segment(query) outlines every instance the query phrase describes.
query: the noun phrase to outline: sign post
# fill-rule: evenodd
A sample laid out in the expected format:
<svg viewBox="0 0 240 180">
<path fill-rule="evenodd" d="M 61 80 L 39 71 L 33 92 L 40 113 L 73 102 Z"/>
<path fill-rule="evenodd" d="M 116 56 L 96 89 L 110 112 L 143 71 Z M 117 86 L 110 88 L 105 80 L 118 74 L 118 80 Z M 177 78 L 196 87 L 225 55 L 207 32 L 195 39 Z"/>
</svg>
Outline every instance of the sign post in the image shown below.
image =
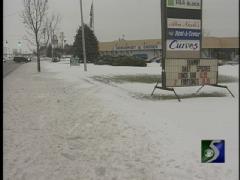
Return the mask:
<svg viewBox="0 0 240 180">
<path fill-rule="evenodd" d="M 162 31 L 162 87 L 158 86 L 159 82 L 158 81 L 152 92 L 152 96 L 156 88 L 164 90 L 173 91 L 180 102 L 180 99 L 173 88 L 174 87 L 202 86 L 199 90 L 206 85 L 211 85 L 217 87 L 221 87 L 225 88 L 233 95 L 230 91 L 226 86 L 218 85 L 218 59 L 201 59 L 202 33 L 202 0 L 161 0 L 161 9 Z"/>
<path fill-rule="evenodd" d="M 80 66 L 80 59 L 77 57 L 71 57 L 70 60 L 70 67 L 73 66 Z"/>
</svg>

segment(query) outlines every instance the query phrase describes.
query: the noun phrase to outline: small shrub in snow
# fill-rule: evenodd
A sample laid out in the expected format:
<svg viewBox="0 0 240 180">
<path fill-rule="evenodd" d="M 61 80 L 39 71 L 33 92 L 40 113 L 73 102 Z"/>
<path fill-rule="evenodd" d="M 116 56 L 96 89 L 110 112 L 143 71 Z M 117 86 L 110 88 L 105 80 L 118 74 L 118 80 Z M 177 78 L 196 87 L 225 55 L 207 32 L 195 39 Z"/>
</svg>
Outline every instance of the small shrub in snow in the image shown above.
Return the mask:
<svg viewBox="0 0 240 180">
<path fill-rule="evenodd" d="M 95 63 L 95 64 L 100 65 L 104 65 L 121 66 L 135 66 L 146 67 L 147 65 L 145 61 L 143 60 L 141 60 L 137 58 L 129 56 L 119 56 L 115 57 L 109 56 L 103 56 L 99 58 L 98 59 Z"/>
</svg>

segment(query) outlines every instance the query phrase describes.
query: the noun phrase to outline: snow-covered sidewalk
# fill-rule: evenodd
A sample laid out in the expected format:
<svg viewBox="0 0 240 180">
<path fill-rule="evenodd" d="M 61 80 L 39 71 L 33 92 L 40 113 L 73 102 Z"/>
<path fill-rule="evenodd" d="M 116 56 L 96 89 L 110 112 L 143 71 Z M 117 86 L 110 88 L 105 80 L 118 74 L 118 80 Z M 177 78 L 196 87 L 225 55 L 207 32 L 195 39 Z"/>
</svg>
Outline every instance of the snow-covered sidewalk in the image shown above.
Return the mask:
<svg viewBox="0 0 240 180">
<path fill-rule="evenodd" d="M 224 97 L 185 98 L 180 104 L 177 100 L 157 100 L 141 98 L 150 94 L 155 84 L 133 83 L 105 83 L 94 80 L 93 76 L 107 76 L 133 74 L 161 74 L 160 64 L 152 64 L 148 67 L 117 67 L 88 65 L 88 72 L 83 72 L 83 66 L 77 67 L 71 67 L 65 63 L 53 63 L 43 60 L 41 73 L 36 73 L 36 66 L 34 62 L 25 64 L 4 79 L 4 179 L 15 180 L 66 180 L 92 179 L 117 180 L 157 180 L 161 179 L 166 180 L 224 180 L 228 179 L 237 180 L 238 172 L 238 82 L 227 84 L 237 98 L 232 98 L 226 90 L 207 87 L 201 91 L 210 92 L 220 92 Z M 201 164 L 201 139 L 226 139 L 226 164 Z M 223 75 L 238 76 L 238 66 L 224 66 L 219 69 Z M 177 89 L 180 94 L 196 91 L 197 87 Z"/>
</svg>

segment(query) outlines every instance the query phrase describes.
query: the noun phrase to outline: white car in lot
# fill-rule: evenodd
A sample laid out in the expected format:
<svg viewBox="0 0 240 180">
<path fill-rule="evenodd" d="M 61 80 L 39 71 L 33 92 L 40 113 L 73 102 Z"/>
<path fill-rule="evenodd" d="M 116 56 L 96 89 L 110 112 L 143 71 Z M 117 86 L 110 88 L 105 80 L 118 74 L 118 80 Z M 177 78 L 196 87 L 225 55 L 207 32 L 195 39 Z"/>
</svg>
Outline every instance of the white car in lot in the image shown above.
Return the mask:
<svg viewBox="0 0 240 180">
<path fill-rule="evenodd" d="M 229 65 L 238 65 L 239 63 L 239 61 L 227 61 L 226 64 Z"/>
<path fill-rule="evenodd" d="M 226 64 L 231 65 L 238 65 L 239 63 L 239 55 L 235 55 L 230 61 L 226 61 L 225 65 Z"/>
<path fill-rule="evenodd" d="M 61 61 L 64 62 L 69 62 L 70 64 L 70 60 L 71 56 L 69 55 L 65 55 L 61 57 Z"/>
<path fill-rule="evenodd" d="M 10 61 L 12 59 L 9 57 L 3 57 L 3 62 Z"/>
</svg>

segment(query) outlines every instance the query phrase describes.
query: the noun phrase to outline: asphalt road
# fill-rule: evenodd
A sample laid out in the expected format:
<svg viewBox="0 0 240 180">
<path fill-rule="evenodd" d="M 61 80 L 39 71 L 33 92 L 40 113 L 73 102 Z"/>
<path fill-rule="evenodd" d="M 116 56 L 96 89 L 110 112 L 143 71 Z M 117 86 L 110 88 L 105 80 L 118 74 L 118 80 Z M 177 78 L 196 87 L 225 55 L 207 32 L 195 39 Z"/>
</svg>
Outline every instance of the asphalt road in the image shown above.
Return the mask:
<svg viewBox="0 0 240 180">
<path fill-rule="evenodd" d="M 16 69 L 21 65 L 25 63 L 17 63 L 12 60 L 7 60 L 9 61 L 3 62 L 3 77 L 5 77 Z"/>
</svg>

